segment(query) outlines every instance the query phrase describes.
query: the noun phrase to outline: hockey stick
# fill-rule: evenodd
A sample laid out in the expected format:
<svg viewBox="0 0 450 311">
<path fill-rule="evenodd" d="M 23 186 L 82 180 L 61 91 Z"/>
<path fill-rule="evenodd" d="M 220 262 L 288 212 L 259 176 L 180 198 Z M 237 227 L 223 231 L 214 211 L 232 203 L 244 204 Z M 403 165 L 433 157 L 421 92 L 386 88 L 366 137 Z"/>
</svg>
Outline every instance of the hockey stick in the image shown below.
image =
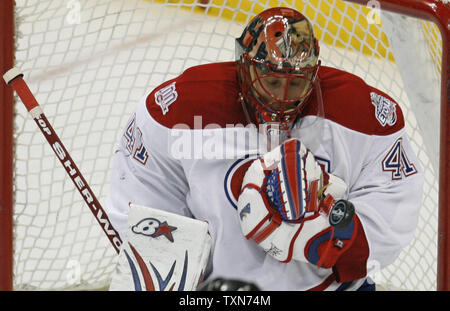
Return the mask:
<svg viewBox="0 0 450 311">
<path fill-rule="evenodd" d="M 113 227 L 110 222 L 107 215 L 69 154 L 59 138 L 48 121 L 42 109 L 31 92 L 28 86 L 24 80 L 21 71 L 16 68 L 12 68 L 4 74 L 3 78 L 8 85 L 11 85 L 21 99 L 26 108 L 33 118 L 42 132 L 68 174 L 90 209 L 115 249 L 119 253 L 120 248 L 122 241 L 118 233 Z"/>
</svg>

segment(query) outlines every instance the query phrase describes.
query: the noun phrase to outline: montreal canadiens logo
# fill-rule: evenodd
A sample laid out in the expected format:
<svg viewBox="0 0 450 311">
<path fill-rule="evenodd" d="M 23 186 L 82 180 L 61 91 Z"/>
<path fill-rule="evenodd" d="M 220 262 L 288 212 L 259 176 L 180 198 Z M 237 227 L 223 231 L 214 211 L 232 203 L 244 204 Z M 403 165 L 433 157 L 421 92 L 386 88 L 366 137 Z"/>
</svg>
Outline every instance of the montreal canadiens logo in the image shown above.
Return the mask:
<svg viewBox="0 0 450 311">
<path fill-rule="evenodd" d="M 248 155 L 243 158 L 236 161 L 231 165 L 227 172 L 225 176 L 224 185 L 224 190 L 227 198 L 232 206 L 237 210 L 237 201 L 240 193 L 243 180 L 245 174 L 248 168 L 251 164 L 259 155 L 255 155 L 251 156 Z"/>
</svg>

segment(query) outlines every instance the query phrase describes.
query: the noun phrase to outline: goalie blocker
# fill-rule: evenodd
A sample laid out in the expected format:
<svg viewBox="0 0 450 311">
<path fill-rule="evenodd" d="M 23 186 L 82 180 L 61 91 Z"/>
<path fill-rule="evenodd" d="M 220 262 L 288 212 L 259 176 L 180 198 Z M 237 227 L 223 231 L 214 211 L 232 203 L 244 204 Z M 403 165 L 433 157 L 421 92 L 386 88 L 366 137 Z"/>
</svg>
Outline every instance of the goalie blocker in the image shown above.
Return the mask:
<svg viewBox="0 0 450 311">
<path fill-rule="evenodd" d="M 130 209 L 128 217 L 128 224 L 124 242 L 120 251 L 118 263 L 109 289 L 113 291 L 193 291 L 197 290 L 203 278 L 210 254 L 211 244 L 211 238 L 208 232 L 208 226 L 207 222 L 194 219 L 145 206 L 130 204 Z"/>
</svg>

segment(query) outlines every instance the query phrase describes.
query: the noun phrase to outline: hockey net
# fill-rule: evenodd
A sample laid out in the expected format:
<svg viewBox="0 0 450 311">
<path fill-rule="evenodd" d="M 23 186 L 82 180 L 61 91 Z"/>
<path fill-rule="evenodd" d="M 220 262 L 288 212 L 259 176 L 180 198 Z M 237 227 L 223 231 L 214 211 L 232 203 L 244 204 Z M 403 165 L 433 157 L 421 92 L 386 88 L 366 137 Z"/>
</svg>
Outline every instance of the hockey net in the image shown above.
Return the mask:
<svg viewBox="0 0 450 311">
<path fill-rule="evenodd" d="M 145 92 L 193 65 L 234 59 L 234 41 L 250 18 L 267 7 L 280 6 L 295 7 L 311 19 L 321 44 L 322 63 L 355 73 L 372 85 L 390 94 L 400 105 L 404 112 L 408 132 L 425 172 L 425 184 L 422 208 L 415 238 L 392 265 L 379 272 L 376 262 L 372 263 L 371 277 L 386 289 L 436 290 L 438 246 L 439 167 L 441 84 L 442 62 L 447 56 L 440 29 L 432 22 L 383 11 L 386 2 L 395 4 L 398 11 L 404 0 L 362 1 L 362 5 L 335 0 L 290 1 L 218 0 L 203 1 L 189 0 L 149 1 L 125 0 L 72 0 L 68 1 L 46 0 L 17 0 L 14 10 L 15 38 L 14 64 L 24 72 L 26 79 L 53 126 L 101 202 L 105 201 L 109 186 L 109 172 L 114 146 L 133 108 Z M 13 201 L 13 289 L 18 290 L 40 289 L 45 290 L 101 289 L 107 287 L 115 267 L 116 254 L 70 180 L 21 104 L 14 104 Z M 413 3 L 434 3 L 444 9 L 448 9 L 442 1 L 424 0 Z"/>
</svg>

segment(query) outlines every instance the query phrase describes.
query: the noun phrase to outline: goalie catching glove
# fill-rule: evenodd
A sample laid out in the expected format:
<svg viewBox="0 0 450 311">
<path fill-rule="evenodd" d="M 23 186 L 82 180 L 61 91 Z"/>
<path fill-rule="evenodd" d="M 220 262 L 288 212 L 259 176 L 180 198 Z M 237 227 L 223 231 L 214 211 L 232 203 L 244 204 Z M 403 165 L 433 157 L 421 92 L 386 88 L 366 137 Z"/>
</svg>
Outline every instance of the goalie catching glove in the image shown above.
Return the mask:
<svg viewBox="0 0 450 311">
<path fill-rule="evenodd" d="M 350 202 L 342 199 L 347 191 L 347 187 L 344 181 L 333 175 L 324 172 L 310 151 L 297 139 L 290 139 L 254 161 L 250 166 L 244 176 L 241 193 L 238 199 L 238 216 L 243 234 L 248 239 L 252 239 L 269 254 L 281 262 L 288 262 L 293 259 L 299 261 L 308 262 L 324 268 L 332 268 L 337 260 L 352 244 L 359 221 L 355 221 L 354 207 Z"/>
</svg>

